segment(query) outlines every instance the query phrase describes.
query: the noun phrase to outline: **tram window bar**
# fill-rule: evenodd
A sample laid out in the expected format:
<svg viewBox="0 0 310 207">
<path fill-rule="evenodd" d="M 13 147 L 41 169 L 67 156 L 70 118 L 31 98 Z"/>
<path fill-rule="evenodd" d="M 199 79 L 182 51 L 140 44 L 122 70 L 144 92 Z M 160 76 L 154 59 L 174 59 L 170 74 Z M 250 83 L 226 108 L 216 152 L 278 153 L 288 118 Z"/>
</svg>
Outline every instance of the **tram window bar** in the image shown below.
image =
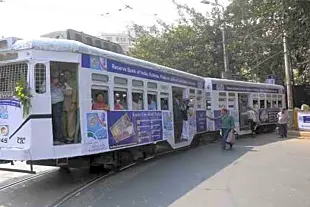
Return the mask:
<svg viewBox="0 0 310 207">
<path fill-rule="evenodd" d="M 95 81 L 107 83 L 109 81 L 109 77 L 106 75 L 94 73 L 92 73 L 92 81 Z"/>
<path fill-rule="evenodd" d="M 128 80 L 126 78 L 114 77 L 114 83 L 120 85 L 127 85 L 128 84 Z"/>
<path fill-rule="evenodd" d="M 148 81 L 147 86 L 148 88 L 157 89 L 157 83 L 149 82 Z"/>
<path fill-rule="evenodd" d="M 44 94 L 46 91 L 46 68 L 45 64 L 40 63 L 36 63 L 34 68 L 35 68 L 34 74 L 35 76 L 35 89 L 36 93 L 40 94 Z"/>
<path fill-rule="evenodd" d="M 190 91 L 190 94 L 195 94 L 195 89 L 190 89 L 189 93 Z"/>
<path fill-rule="evenodd" d="M 132 80 L 132 86 L 137 87 L 143 87 L 144 84 L 143 81 L 139 80 Z"/>
</svg>

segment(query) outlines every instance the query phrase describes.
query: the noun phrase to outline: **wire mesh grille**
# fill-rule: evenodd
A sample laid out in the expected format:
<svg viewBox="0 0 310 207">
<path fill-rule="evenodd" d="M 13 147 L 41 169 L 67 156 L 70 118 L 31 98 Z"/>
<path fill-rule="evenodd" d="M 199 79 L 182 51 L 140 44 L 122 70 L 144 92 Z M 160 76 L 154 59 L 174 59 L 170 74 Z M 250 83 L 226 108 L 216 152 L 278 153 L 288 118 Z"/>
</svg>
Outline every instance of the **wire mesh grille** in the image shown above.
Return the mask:
<svg viewBox="0 0 310 207">
<path fill-rule="evenodd" d="M 21 78 L 23 75 L 26 81 L 27 79 L 28 66 L 27 63 L 20 63 L 18 64 L 12 64 L 4 65 L 0 66 L 0 98 L 8 98 L 13 96 L 15 91 L 16 83 L 21 80 Z"/>
<path fill-rule="evenodd" d="M 46 89 L 46 66 L 43 64 L 39 63 L 35 65 L 35 87 L 36 93 L 45 93 Z"/>
</svg>

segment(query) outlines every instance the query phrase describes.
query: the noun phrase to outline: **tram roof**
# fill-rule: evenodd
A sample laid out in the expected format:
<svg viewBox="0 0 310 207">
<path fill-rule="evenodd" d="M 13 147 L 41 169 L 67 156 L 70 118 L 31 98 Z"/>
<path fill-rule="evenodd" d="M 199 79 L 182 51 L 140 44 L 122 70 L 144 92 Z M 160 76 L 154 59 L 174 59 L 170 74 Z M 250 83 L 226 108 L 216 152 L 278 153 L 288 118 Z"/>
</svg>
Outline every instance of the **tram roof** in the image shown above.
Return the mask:
<svg viewBox="0 0 310 207">
<path fill-rule="evenodd" d="M 13 45 L 11 49 L 16 51 L 23 50 L 27 50 L 31 49 L 49 51 L 62 52 L 83 53 L 97 56 L 101 56 L 128 64 L 132 64 L 137 65 L 143 67 L 155 69 L 172 74 L 186 76 L 196 80 L 203 81 L 202 77 L 185 72 L 160 65 L 139 59 L 116 53 L 97 48 L 72 40 L 61 39 L 43 38 L 36 38 L 38 39 L 24 40 L 17 40 Z"/>
<path fill-rule="evenodd" d="M 263 83 L 257 83 L 244 81 L 230 80 L 226 79 L 210 78 L 205 78 L 205 80 L 209 80 L 223 83 L 224 85 L 225 83 L 234 85 L 238 86 L 242 85 L 247 86 L 260 87 L 265 88 L 269 88 L 284 89 L 284 86 L 280 85 L 271 84 Z"/>
</svg>

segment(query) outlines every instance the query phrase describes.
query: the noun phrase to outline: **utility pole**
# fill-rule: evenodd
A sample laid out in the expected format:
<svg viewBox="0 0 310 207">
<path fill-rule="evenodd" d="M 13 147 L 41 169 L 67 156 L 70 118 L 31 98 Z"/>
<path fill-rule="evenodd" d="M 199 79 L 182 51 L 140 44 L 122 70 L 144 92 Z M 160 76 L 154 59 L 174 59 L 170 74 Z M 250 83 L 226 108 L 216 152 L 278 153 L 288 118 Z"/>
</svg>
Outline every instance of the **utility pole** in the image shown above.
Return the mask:
<svg viewBox="0 0 310 207">
<path fill-rule="evenodd" d="M 293 127 L 294 114 L 293 109 L 293 96 L 292 92 L 291 75 L 291 67 L 289 58 L 289 54 L 288 50 L 286 33 L 284 30 L 283 35 L 283 46 L 284 52 L 285 70 L 286 87 L 287 93 L 287 106 L 290 119 L 291 120 L 290 127 Z"/>
</svg>

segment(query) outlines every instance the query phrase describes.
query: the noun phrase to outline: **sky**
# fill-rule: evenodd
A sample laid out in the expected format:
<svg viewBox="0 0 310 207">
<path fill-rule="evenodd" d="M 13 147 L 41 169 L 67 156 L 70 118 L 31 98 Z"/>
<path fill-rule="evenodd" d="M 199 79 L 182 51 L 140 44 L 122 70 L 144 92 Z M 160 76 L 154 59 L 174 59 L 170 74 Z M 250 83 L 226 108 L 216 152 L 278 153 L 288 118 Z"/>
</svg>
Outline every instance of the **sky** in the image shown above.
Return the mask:
<svg viewBox="0 0 310 207">
<path fill-rule="evenodd" d="M 0 39 L 2 36 L 6 37 L 35 38 L 50 32 L 68 29 L 73 29 L 93 35 L 97 35 L 102 32 L 105 33 L 117 33 L 126 31 L 126 26 L 133 22 L 144 25 L 151 25 L 155 23 L 157 17 L 169 23 L 174 22 L 178 17 L 175 7 L 170 0 L 2 0 L 5 2 L 0 2 Z M 180 3 L 186 4 L 194 8 L 203 13 L 211 10 L 211 6 L 199 3 L 202 0 L 176 0 Z M 225 6 L 229 4 L 228 0 L 219 0 L 219 3 Z M 130 5 L 133 9 L 124 9 L 126 5 Z"/>
</svg>

